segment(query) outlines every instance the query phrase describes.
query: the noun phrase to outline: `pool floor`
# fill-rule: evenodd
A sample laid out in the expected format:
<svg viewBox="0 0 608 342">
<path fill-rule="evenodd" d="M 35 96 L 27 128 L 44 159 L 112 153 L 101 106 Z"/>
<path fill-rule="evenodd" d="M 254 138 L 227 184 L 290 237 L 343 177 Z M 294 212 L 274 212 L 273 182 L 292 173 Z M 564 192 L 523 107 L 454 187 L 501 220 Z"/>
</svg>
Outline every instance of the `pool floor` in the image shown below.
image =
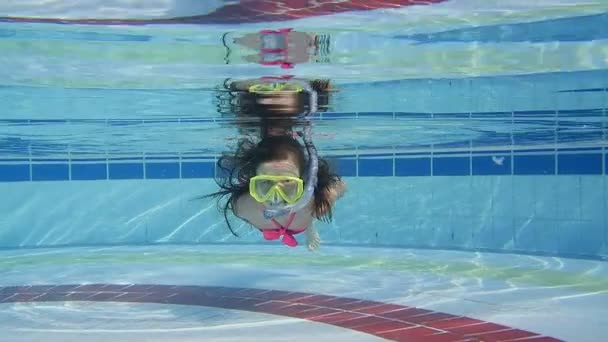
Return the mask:
<svg viewBox="0 0 608 342">
<path fill-rule="evenodd" d="M 263 245 L 161 246 L 9 250 L 0 252 L 0 327 L 4 341 L 202 341 L 287 341 L 333 340 L 340 341 L 597 341 L 608 334 L 608 270 L 606 262 L 538 256 L 430 250 L 324 247 L 318 252 Z"/>
</svg>

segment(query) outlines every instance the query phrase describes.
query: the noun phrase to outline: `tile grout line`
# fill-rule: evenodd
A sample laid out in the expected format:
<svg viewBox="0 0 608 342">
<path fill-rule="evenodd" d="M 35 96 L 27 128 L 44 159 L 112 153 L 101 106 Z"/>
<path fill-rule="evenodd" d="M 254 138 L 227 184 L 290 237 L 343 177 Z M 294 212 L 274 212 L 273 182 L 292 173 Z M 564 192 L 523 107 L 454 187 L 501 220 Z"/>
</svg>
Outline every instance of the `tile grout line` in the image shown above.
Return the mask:
<svg viewBox="0 0 608 342">
<path fill-rule="evenodd" d="M 183 169 L 182 152 L 180 151 L 178 151 L 178 160 L 179 166 L 178 164 L 179 170 L 179 179 L 181 180 L 183 179 L 183 175 L 182 170 Z M 182 120 L 178 118 L 178 126 L 182 126 L 181 121 Z"/>
<path fill-rule="evenodd" d="M 72 181 L 72 150 L 71 152 L 72 144 L 70 143 L 68 143 L 67 151 L 68 155 L 68 181 Z M 67 123 L 68 126 L 72 125 L 71 124 L 71 120 L 68 120 Z"/>
<path fill-rule="evenodd" d="M 146 157 L 146 153 L 144 152 L 142 152 L 142 162 L 143 172 L 142 177 L 143 180 L 147 180 L 147 176 Z"/>
<path fill-rule="evenodd" d="M 558 160 L 559 160 L 557 151 L 558 141 L 559 141 L 558 137 L 558 133 L 559 113 L 559 109 L 556 109 L 554 113 L 554 149 L 555 147 L 554 154 L 554 175 L 555 175 L 559 174 L 558 169 L 559 171 L 559 164 Z"/>
<path fill-rule="evenodd" d="M 32 182 L 33 180 L 33 167 L 32 156 L 31 141 L 28 145 L 29 167 L 29 181 Z"/>
<path fill-rule="evenodd" d="M 108 147 L 107 142 L 104 144 L 105 148 L 105 155 L 106 173 L 106 180 L 110 180 L 111 179 L 110 174 L 110 166 L 109 151 Z M 108 126 L 108 120 L 106 119 L 105 124 L 106 129 Z"/>
<path fill-rule="evenodd" d="M 555 152 L 555 144 L 550 145 L 539 145 L 529 149 L 522 148 L 518 149 L 513 145 L 506 147 L 496 148 L 490 147 L 478 149 L 476 148 L 471 149 L 467 148 L 455 148 L 450 150 L 440 151 L 435 149 L 434 154 L 459 155 L 468 155 L 471 151 L 482 156 L 490 156 L 498 152 L 511 152 L 523 155 L 529 155 L 533 156 L 540 155 L 545 155 L 551 152 Z M 601 154 L 608 148 L 607 144 L 596 145 L 592 146 L 585 145 L 573 147 L 558 147 L 558 152 L 564 154 L 575 155 L 581 153 L 594 153 Z M 403 151 L 393 146 L 387 148 L 370 151 L 369 154 L 389 154 L 394 152 L 404 158 L 416 157 L 422 155 L 430 156 L 431 152 L 430 149 L 422 150 L 407 150 Z M 352 151 L 340 151 L 335 154 L 327 154 L 327 157 L 338 158 L 348 155 L 352 155 Z M 132 155 L 125 157 L 118 156 L 111 160 L 118 158 L 127 160 L 132 159 L 140 160 L 143 152 L 137 155 Z M 104 158 L 97 154 L 82 158 L 83 159 L 104 159 L 106 154 L 110 155 L 108 151 L 104 151 Z M 164 158 L 177 160 L 181 152 L 176 152 L 171 154 L 165 154 Z M 0 162 L 15 159 L 26 161 L 29 157 L 16 157 L 10 158 L 0 159 Z M 197 158 L 206 159 L 215 157 L 219 154 L 213 154 L 211 155 L 203 155 L 197 156 Z M 68 154 L 51 157 L 48 158 L 52 159 L 68 159 Z M 72 158 L 77 162 L 82 159 L 77 158 Z M 365 157 L 367 155 L 360 152 L 361 156 Z"/>
<path fill-rule="evenodd" d="M 603 107 L 602 113 L 603 111 L 602 134 L 602 139 L 605 143 L 607 139 L 606 132 L 608 129 L 608 113 L 607 109 L 608 103 L 608 88 L 604 88 L 604 102 Z M 606 164 L 608 160 L 606 158 L 606 146 L 604 143 L 602 146 L 602 174 L 607 175 L 608 170 L 606 170 Z"/>
<path fill-rule="evenodd" d="M 430 171 L 423 176 L 437 176 L 435 166 L 435 162 L 445 157 L 440 157 L 433 152 L 432 157 L 415 155 L 413 156 L 402 157 L 393 152 L 377 158 L 370 158 L 390 162 L 390 168 L 382 173 L 387 176 L 403 177 L 397 174 L 396 165 L 397 161 L 401 160 L 426 159 L 430 161 Z M 467 159 L 467 173 L 457 174 L 453 176 L 476 176 L 495 175 L 494 173 L 481 171 L 476 174 L 474 170 L 473 159 L 477 156 L 469 153 L 467 156 L 453 156 L 445 158 Z M 170 179 L 183 179 L 184 175 L 184 160 L 182 154 L 176 158 L 177 160 L 167 162 L 174 166 L 177 172 L 175 177 L 167 177 Z M 104 180 L 116 179 L 110 175 L 111 164 L 123 164 L 118 161 L 114 162 L 106 158 L 101 162 L 85 162 L 92 165 L 101 164 L 105 169 Z M 50 165 L 64 165 L 69 168 L 69 172 L 66 181 L 73 181 L 73 169 L 74 165 L 78 161 L 73 159 L 73 154 L 62 163 L 58 163 L 54 161 L 50 161 Z M 361 163 L 365 158 L 360 154 L 355 157 L 354 173 L 358 177 L 364 177 L 364 174 L 367 169 Z M 152 165 L 146 156 L 143 156 L 141 162 L 134 165 L 142 166 L 142 176 L 128 179 L 149 179 L 149 175 L 147 169 L 147 165 Z M 33 159 L 28 165 L 28 181 L 34 181 L 33 168 Z M 533 170 L 525 175 L 551 176 L 556 174 L 552 173 L 543 173 L 538 170 Z M 506 175 L 518 176 L 514 169 L 515 158 L 511 157 L 511 172 Z M 212 178 L 217 175 L 217 168 L 214 167 L 211 177 L 202 175 L 194 178 Z M 196 163 L 207 163 L 211 160 L 213 164 L 217 163 L 217 156 L 208 161 L 200 161 Z M 584 175 L 587 173 L 582 172 L 569 173 L 569 175 Z M 600 170 L 598 164 L 597 174 L 601 175 Z M 134 164 L 125 161 L 126 164 Z M 602 157 L 600 154 L 596 157 Z M 404 178 L 409 175 L 403 175 Z M 482 157 L 490 157 L 489 155 Z M 538 155 L 542 157 L 546 155 Z M 43 163 L 39 165 L 47 165 Z"/>
<path fill-rule="evenodd" d="M 511 142 L 510 146 L 511 170 L 510 174 L 511 176 L 515 174 L 515 161 L 514 148 L 513 148 L 515 144 L 513 130 L 514 124 L 515 126 L 514 119 L 514 113 L 515 112 L 511 111 L 511 117 L 510 136 L 510 142 Z"/>
<path fill-rule="evenodd" d="M 179 156 L 178 163 L 179 172 L 178 179 L 183 179 L 182 168 L 183 168 L 182 161 L 182 157 L 180 152 Z"/>
<path fill-rule="evenodd" d="M 602 171 L 603 177 L 602 176 L 603 200 L 603 213 L 602 217 L 604 229 L 604 254 L 608 249 L 608 212 L 607 214 L 608 206 L 608 195 L 606 192 L 607 186 L 606 179 L 608 176 L 608 171 L 606 168 L 608 162 L 608 158 L 606 156 L 608 150 L 606 150 L 606 145 L 602 145 Z M 608 121 L 608 85 L 606 85 L 604 89 L 603 119 L 602 128 L 603 126 L 602 134 L 603 140 L 605 143 L 607 139 Z"/>
<path fill-rule="evenodd" d="M 473 158 L 472 147 L 473 145 L 472 140 L 469 140 L 469 157 L 468 155 L 469 163 L 469 174 L 466 176 L 472 177 L 474 173 L 473 170 Z"/>
</svg>

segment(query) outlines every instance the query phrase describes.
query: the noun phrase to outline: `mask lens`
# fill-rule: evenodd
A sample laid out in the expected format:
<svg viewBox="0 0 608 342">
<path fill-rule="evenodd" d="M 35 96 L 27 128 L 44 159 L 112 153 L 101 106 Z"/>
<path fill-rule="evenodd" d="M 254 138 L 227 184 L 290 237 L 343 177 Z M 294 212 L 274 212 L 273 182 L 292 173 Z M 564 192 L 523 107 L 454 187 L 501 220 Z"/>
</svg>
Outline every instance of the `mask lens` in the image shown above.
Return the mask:
<svg viewBox="0 0 608 342">
<path fill-rule="evenodd" d="M 277 177 L 273 178 L 266 178 L 262 177 L 253 179 L 251 188 L 252 194 L 258 201 L 271 201 L 276 202 L 280 200 L 283 200 L 287 202 L 294 202 L 301 196 L 303 183 L 300 179 L 294 179 Z"/>
<path fill-rule="evenodd" d="M 293 201 L 297 199 L 298 193 L 298 184 L 296 181 L 292 180 L 286 180 L 279 183 L 280 188 L 282 189 L 287 198 L 286 200 Z"/>
<path fill-rule="evenodd" d="M 304 90 L 300 85 L 282 82 L 278 82 L 276 83 L 263 83 L 251 85 L 249 88 L 249 92 L 262 94 L 266 93 L 289 92 L 300 92 Z"/>
<path fill-rule="evenodd" d="M 255 185 L 255 190 L 259 197 L 263 197 L 267 195 L 271 190 L 275 184 L 275 182 L 270 180 L 258 180 Z"/>
</svg>

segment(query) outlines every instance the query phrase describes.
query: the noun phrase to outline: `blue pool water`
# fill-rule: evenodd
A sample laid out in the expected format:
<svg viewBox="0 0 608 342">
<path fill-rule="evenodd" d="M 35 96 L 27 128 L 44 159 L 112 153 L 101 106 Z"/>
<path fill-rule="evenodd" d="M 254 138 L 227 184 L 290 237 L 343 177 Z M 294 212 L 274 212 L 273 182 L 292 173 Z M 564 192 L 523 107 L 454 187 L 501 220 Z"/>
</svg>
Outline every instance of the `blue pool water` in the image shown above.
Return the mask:
<svg viewBox="0 0 608 342">
<path fill-rule="evenodd" d="M 231 24 L 87 25 L 0 21 L 0 293 L 0 326 L 8 341 L 125 340 L 286 340 L 334 339 L 347 341 L 400 340 L 542 341 L 596 341 L 608 332 L 608 180 L 608 39 L 608 5 L 601 2 L 546 0 L 536 2 L 452 0 L 432 5 L 332 14 L 282 22 Z M 329 159 L 348 184 L 347 194 L 336 206 L 333 223 L 316 223 L 323 242 L 318 253 L 266 241 L 250 226 L 232 217 L 240 237 L 231 236 L 214 202 L 198 198 L 217 189 L 215 161 L 244 133 L 233 116 L 217 113 L 217 88 L 227 78 L 240 79 L 282 74 L 331 79 L 338 91 L 331 95 L 329 109 L 312 115 L 313 139 L 321 155 Z M 222 35 L 237 36 L 267 28 L 290 27 L 331 37 L 325 58 L 286 69 L 247 62 L 252 49 L 222 45 Z M 376 312 L 329 321 L 229 302 L 237 288 L 273 291 L 268 301 L 298 306 L 313 302 L 282 303 L 293 292 L 388 303 L 427 311 L 407 319 Z M 50 6 L 9 2 L 0 5 L 1 17 L 89 18 L 153 18 L 216 10 L 226 3 L 214 0 L 205 6 L 174 0 L 175 8 L 165 13 L 160 2 L 138 7 L 119 1 L 111 11 L 94 0 Z M 171 302 L 193 289 L 226 295 L 224 300 L 204 302 L 191 291 L 185 302 Z M 146 285 L 152 300 L 137 298 L 127 287 Z M 325 303 L 321 309 L 356 315 L 348 309 Z M 480 320 L 451 327 L 462 318 Z M 100 284 L 81 292 L 77 286 Z M 85 296 L 69 300 L 67 293 Z"/>
</svg>

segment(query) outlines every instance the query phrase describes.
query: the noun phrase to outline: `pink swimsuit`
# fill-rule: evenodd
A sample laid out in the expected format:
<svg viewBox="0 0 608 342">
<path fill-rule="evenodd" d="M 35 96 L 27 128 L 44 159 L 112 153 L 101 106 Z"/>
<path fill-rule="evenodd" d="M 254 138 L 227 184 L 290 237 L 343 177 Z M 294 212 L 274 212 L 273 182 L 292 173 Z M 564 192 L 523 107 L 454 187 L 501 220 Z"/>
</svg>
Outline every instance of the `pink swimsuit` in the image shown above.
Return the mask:
<svg viewBox="0 0 608 342">
<path fill-rule="evenodd" d="M 273 218 L 271 221 L 275 227 L 266 229 L 259 229 L 262 233 L 265 240 L 277 240 L 283 237 L 282 241 L 286 246 L 294 247 L 298 245 L 297 241 L 293 235 L 298 234 L 304 232 L 307 228 L 299 229 L 289 229 L 289 227 L 293 221 L 295 217 L 295 213 L 291 213 L 285 226 L 283 226 Z"/>
</svg>

